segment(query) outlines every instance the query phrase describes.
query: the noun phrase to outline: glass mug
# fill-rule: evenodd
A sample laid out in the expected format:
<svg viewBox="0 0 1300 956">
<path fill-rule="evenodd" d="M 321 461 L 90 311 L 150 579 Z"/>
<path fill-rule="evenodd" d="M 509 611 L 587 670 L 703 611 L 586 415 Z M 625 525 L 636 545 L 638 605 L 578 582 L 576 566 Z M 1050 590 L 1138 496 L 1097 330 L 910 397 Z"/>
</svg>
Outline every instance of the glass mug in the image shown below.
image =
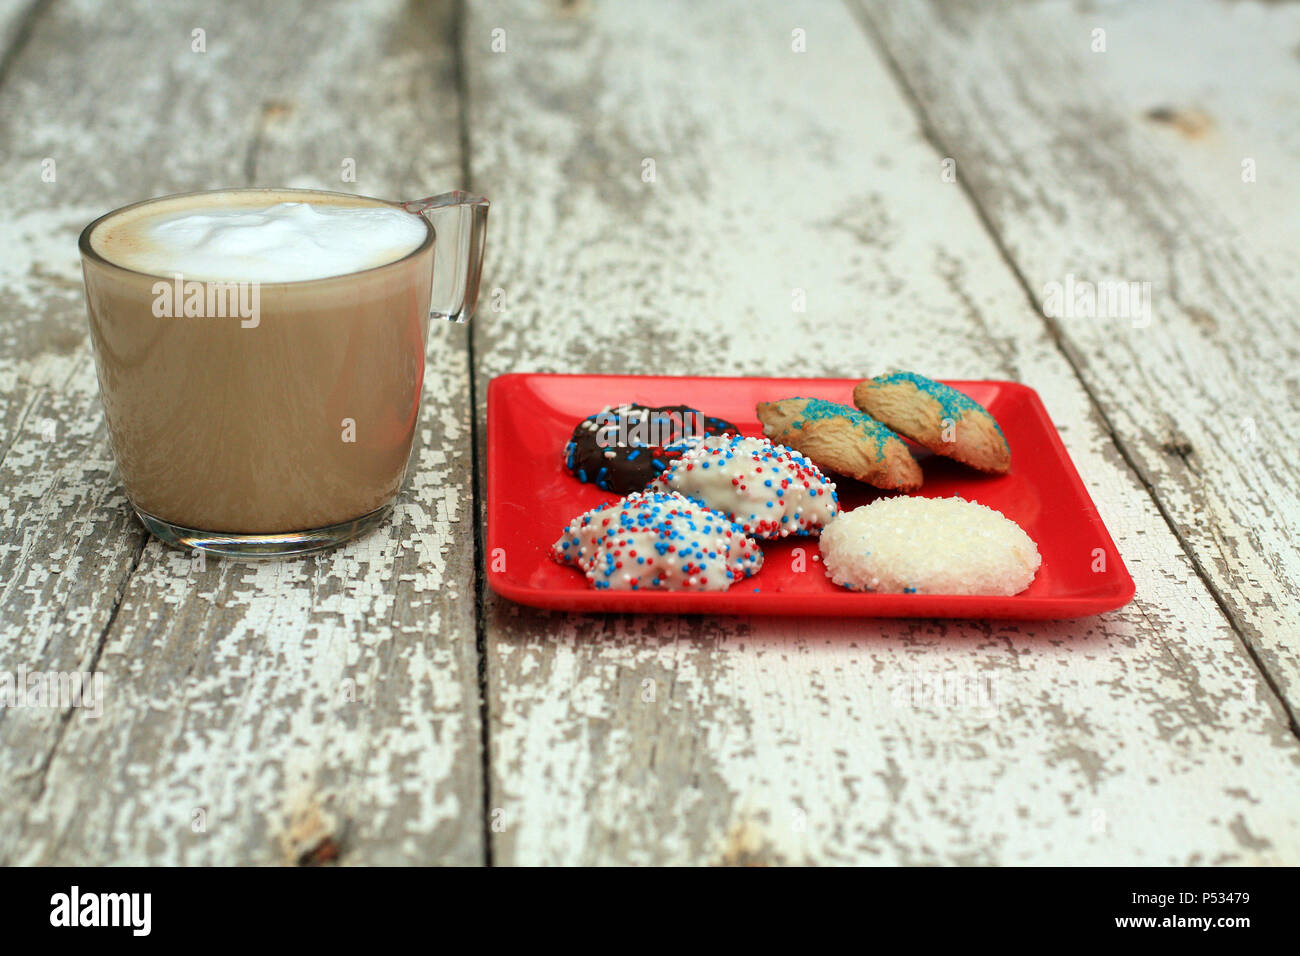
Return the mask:
<svg viewBox="0 0 1300 956">
<path fill-rule="evenodd" d="M 240 557 L 281 557 L 332 547 L 375 528 L 390 513 L 404 481 L 418 420 L 429 318 L 463 322 L 471 316 L 477 299 L 486 235 L 488 200 L 458 192 L 403 204 L 319 190 L 231 189 L 161 197 L 119 208 L 87 225 L 79 239 L 93 349 L 110 439 L 128 500 L 149 531 L 172 546 Z M 167 203 L 180 210 L 251 194 L 333 205 L 392 206 L 417 215 L 428 233 L 418 247 L 393 262 L 327 278 L 255 283 L 256 296 L 217 282 L 183 284 L 183 277 L 134 271 L 111 262 L 91 246 L 94 231 L 128 210 Z M 197 288 L 220 285 L 218 299 L 232 304 L 209 315 L 186 317 L 181 304 Z"/>
</svg>

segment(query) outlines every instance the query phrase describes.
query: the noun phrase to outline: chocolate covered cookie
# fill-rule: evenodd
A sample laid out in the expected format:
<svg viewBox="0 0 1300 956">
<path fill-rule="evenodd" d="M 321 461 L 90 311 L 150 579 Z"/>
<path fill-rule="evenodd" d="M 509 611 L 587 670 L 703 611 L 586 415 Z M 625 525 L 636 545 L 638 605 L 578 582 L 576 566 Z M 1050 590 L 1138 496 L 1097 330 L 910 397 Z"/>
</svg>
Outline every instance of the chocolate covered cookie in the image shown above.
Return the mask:
<svg viewBox="0 0 1300 956">
<path fill-rule="evenodd" d="M 683 439 L 739 432 L 734 424 L 683 405 L 655 407 L 622 403 L 615 407 L 607 407 L 588 417 L 578 424 L 564 450 L 565 466 L 580 481 L 592 483 L 604 490 L 619 494 L 641 490 L 661 474 L 680 452 L 666 452 L 665 447 Z"/>
</svg>

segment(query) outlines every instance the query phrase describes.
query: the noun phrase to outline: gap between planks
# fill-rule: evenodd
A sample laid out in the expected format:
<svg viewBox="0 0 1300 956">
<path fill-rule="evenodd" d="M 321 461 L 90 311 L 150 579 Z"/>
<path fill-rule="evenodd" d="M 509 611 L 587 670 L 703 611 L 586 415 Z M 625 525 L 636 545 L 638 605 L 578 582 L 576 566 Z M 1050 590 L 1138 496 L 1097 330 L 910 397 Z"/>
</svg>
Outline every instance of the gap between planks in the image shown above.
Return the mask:
<svg viewBox="0 0 1300 956">
<path fill-rule="evenodd" d="M 149 537 L 148 533 L 141 533 L 133 554 L 130 566 L 118 585 L 106 622 L 96 641 L 89 661 L 84 669 L 88 673 L 95 673 L 111 631 L 124 601 L 129 582 L 141 563 Z M 34 774 L 38 779 L 36 792 L 31 802 L 35 804 L 44 795 L 49 770 L 64 739 L 76 707 L 70 707 L 63 712 L 54 741 Z"/>
<path fill-rule="evenodd" d="M 1246 637 L 1240 621 L 1221 590 L 1214 582 L 1157 492 L 1152 482 L 1107 415 L 1095 391 L 1083 373 L 1076 355 L 1055 321 L 1047 316 L 1043 304 L 1034 293 L 1024 273 L 1011 254 L 984 205 L 964 177 L 958 177 L 958 184 L 1001 259 L 1024 293 L 1033 312 L 1038 316 L 1082 389 L 1120 456 L 1150 497 L 1153 504 L 1227 622 L 1263 680 L 1287 716 L 1290 732 L 1300 740 L 1300 717 L 1261 659 L 1258 651 Z M 940 156 L 953 155 L 934 124 L 922 101 L 863 4 L 845 0 L 851 16 L 857 21 L 893 79 L 903 99 L 911 108 L 923 137 Z"/>
<path fill-rule="evenodd" d="M 480 443 L 474 334 L 466 334 L 466 359 L 468 366 L 469 431 L 471 475 L 471 502 L 474 537 L 474 626 L 477 661 L 476 673 L 479 697 L 481 784 L 482 802 L 481 817 L 484 866 L 494 866 L 493 834 L 491 827 L 492 803 L 490 761 L 490 734 L 485 605 L 486 594 L 484 509 L 486 504 L 483 482 L 486 466 L 480 471 L 479 451 Z M 453 68 L 455 79 L 461 182 L 464 189 L 472 191 L 471 138 L 469 120 L 469 89 L 464 47 L 465 0 L 455 0 L 452 17 L 450 41 L 453 54 Z"/>
<path fill-rule="evenodd" d="M 36 23 L 52 5 L 53 0 L 33 0 L 26 10 L 17 18 L 12 30 L 8 47 L 0 55 L 0 87 L 5 84 L 13 65 L 21 51 L 26 45 L 32 34 Z"/>
</svg>

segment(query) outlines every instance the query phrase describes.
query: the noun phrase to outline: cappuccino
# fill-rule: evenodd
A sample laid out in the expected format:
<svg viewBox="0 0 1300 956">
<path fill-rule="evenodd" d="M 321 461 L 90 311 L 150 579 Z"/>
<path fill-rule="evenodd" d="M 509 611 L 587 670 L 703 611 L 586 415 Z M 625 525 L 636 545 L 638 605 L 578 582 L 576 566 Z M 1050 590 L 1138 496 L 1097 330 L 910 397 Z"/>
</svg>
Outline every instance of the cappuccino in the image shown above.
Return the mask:
<svg viewBox="0 0 1300 956">
<path fill-rule="evenodd" d="M 169 197 L 128 206 L 89 225 L 80 239 L 92 339 L 108 428 L 126 494 L 148 529 L 173 544 L 235 554 L 290 554 L 334 544 L 375 525 L 393 504 L 403 482 L 418 418 L 434 267 L 434 229 L 424 218 L 379 200 L 316 191 L 241 189 Z M 192 309 L 189 286 L 259 284 L 257 321 L 244 320 L 240 310 Z M 185 309 L 160 307 L 160 297 L 185 299 Z"/>
<path fill-rule="evenodd" d="M 424 243 L 428 230 L 421 218 L 384 203 L 359 204 L 350 198 L 314 198 L 308 201 L 255 192 L 219 194 L 204 200 L 168 200 L 138 206 L 102 223 L 90 235 L 91 248 L 105 259 L 130 270 L 164 276 L 183 274 L 187 279 L 274 283 L 320 279 L 365 270 L 399 260 Z"/>
</svg>

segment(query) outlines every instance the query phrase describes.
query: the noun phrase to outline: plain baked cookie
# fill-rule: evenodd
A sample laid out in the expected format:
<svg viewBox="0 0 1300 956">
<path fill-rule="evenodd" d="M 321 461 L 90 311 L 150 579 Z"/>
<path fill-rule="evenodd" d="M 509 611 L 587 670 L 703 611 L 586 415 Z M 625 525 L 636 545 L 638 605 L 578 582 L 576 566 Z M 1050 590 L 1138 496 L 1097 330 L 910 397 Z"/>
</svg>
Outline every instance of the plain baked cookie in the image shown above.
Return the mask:
<svg viewBox="0 0 1300 956">
<path fill-rule="evenodd" d="M 998 423 L 983 407 L 958 390 L 914 373 L 901 371 L 886 374 L 861 383 L 854 389 L 854 402 L 861 410 L 936 454 L 952 458 L 984 472 L 1003 474 L 1010 469 L 1010 449 Z"/>
<path fill-rule="evenodd" d="M 793 397 L 759 404 L 756 410 L 767 437 L 798 450 L 820 466 L 883 489 L 913 491 L 922 486 L 922 471 L 903 441 L 886 426 L 854 408 L 814 398 Z"/>
<path fill-rule="evenodd" d="M 880 499 L 838 516 L 822 531 L 819 546 L 826 573 L 834 583 L 854 590 L 893 593 L 1015 595 L 1031 584 L 1042 561 L 1035 543 L 1019 525 L 991 508 L 956 497 L 935 499 L 903 496 Z"/>
</svg>

